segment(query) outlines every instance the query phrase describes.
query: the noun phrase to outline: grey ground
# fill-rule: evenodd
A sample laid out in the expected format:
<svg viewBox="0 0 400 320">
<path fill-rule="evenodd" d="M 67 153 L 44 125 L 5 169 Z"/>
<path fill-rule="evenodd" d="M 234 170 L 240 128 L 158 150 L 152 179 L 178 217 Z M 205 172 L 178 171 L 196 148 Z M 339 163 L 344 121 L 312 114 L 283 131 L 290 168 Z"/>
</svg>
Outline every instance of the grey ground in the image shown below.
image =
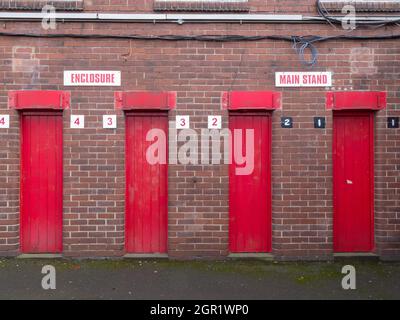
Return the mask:
<svg viewBox="0 0 400 320">
<path fill-rule="evenodd" d="M 373 260 L 348 260 L 329 262 L 276 262 L 257 260 L 199 261 L 137 260 L 60 260 L 12 259 L 0 259 L 0 299 L 180 299 L 297 299 L 400 299 L 400 263 L 386 263 Z M 357 290 L 343 290 L 341 286 L 342 277 L 341 268 L 348 264 L 355 266 L 357 273 Z M 54 265 L 57 272 L 56 290 L 43 290 L 41 286 L 42 275 L 41 270 L 43 265 Z"/>
</svg>

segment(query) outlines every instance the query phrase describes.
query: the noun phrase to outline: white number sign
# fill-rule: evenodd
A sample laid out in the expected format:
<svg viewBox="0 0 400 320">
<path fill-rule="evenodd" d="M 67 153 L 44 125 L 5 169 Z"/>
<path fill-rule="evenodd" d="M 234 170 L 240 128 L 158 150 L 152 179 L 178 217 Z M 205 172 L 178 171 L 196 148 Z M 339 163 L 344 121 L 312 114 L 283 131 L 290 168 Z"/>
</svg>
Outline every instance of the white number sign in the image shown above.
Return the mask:
<svg viewBox="0 0 400 320">
<path fill-rule="evenodd" d="M 188 116 L 176 116 L 176 129 L 188 129 L 190 124 L 190 117 Z"/>
<path fill-rule="evenodd" d="M 103 115 L 103 128 L 106 129 L 113 129 L 117 128 L 117 122 L 116 115 Z"/>
<path fill-rule="evenodd" d="M 211 129 L 221 129 L 222 127 L 222 121 L 221 116 L 208 116 L 208 128 Z"/>
<path fill-rule="evenodd" d="M 10 126 L 10 116 L 8 115 L 0 115 L 0 128 L 9 128 Z"/>
<path fill-rule="evenodd" d="M 84 128 L 85 127 L 84 116 L 85 115 L 71 115 L 71 128 L 78 129 Z"/>
</svg>

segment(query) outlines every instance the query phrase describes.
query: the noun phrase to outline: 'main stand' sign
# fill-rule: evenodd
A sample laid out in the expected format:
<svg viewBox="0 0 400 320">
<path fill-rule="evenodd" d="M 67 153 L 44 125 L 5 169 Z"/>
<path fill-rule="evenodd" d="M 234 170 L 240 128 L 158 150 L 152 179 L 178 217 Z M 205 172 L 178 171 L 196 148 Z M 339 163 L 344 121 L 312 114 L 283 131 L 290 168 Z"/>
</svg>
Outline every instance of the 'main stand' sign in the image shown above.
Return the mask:
<svg viewBox="0 0 400 320">
<path fill-rule="evenodd" d="M 332 72 L 277 72 L 275 76 L 276 83 L 276 87 L 330 87 L 332 84 Z"/>
</svg>

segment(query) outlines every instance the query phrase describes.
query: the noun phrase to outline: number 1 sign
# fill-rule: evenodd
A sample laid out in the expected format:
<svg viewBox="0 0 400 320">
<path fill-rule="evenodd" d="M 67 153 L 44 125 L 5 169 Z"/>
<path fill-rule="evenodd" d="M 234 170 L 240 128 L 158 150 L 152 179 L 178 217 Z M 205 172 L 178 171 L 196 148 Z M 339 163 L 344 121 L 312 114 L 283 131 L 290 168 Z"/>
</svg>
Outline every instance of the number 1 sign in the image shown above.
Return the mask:
<svg viewBox="0 0 400 320">
<path fill-rule="evenodd" d="M 326 127 L 326 121 L 325 117 L 314 117 L 314 128 L 318 128 L 323 129 Z"/>
</svg>

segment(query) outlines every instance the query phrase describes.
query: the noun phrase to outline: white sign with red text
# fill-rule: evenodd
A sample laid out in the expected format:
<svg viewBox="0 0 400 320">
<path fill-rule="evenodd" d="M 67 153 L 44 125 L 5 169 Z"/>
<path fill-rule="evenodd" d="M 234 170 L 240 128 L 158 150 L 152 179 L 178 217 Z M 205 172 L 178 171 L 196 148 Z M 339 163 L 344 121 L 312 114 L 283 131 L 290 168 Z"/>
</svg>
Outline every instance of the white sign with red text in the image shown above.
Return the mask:
<svg viewBox="0 0 400 320">
<path fill-rule="evenodd" d="M 275 76 L 276 80 L 276 87 L 328 87 L 332 86 L 332 72 L 276 72 Z"/>
<path fill-rule="evenodd" d="M 80 71 L 64 71 L 64 86 L 121 86 L 121 71 Z"/>
<path fill-rule="evenodd" d="M 184 116 L 178 115 L 180 116 L 176 116 L 176 129 L 189 129 L 190 127 L 190 116 Z"/>
<path fill-rule="evenodd" d="M 103 128 L 106 129 L 116 129 L 117 127 L 117 122 L 116 115 L 103 115 Z"/>
<path fill-rule="evenodd" d="M 85 119 L 84 115 L 71 115 L 70 126 L 73 129 L 81 129 L 85 127 Z"/>
<path fill-rule="evenodd" d="M 222 127 L 222 121 L 221 116 L 208 116 L 208 129 L 221 129 Z"/>
<path fill-rule="evenodd" d="M 0 115 L 0 128 L 10 128 L 10 116 L 8 115 Z"/>
</svg>

